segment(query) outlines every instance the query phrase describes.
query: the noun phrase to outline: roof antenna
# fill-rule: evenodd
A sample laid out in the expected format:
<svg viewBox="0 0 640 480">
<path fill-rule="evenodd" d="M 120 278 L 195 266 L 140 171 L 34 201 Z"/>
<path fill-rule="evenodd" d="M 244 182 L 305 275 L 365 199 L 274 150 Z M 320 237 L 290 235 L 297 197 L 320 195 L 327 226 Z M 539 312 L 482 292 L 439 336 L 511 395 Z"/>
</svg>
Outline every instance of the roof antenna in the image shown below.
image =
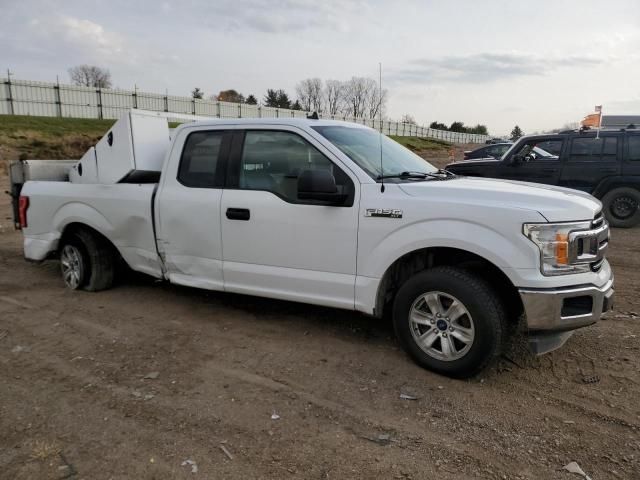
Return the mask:
<svg viewBox="0 0 640 480">
<path fill-rule="evenodd" d="M 380 157 L 380 167 L 381 193 L 384 193 L 385 189 L 384 182 L 383 159 L 382 140 L 382 65 L 379 61 L 379 113 L 379 118 L 380 130 L 379 135 Z"/>
</svg>

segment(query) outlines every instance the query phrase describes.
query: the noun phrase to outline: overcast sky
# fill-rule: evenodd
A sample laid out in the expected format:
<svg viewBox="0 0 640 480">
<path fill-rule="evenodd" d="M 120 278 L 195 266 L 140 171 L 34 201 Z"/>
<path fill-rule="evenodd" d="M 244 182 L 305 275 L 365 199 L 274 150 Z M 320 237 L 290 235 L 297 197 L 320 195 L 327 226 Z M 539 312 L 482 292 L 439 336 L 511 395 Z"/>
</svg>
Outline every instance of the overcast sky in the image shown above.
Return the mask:
<svg viewBox="0 0 640 480">
<path fill-rule="evenodd" d="M 10 68 L 17 78 L 54 81 L 57 74 L 68 82 L 67 67 L 86 62 L 110 69 L 115 87 L 131 89 L 135 83 L 143 90 L 186 96 L 197 85 L 208 95 L 230 88 L 262 98 L 267 88 L 285 88 L 293 97 L 297 80 L 310 77 L 345 80 L 353 76 L 377 77 L 379 61 L 383 63 L 383 84 L 390 91 L 386 114 L 394 120 L 409 112 L 420 123 L 462 121 L 466 124 L 486 123 L 493 134 L 508 133 L 516 123 L 527 133 L 561 126 L 579 120 L 601 103 L 605 114 L 640 113 L 640 7 L 637 0 L 579 1 L 450 0 L 428 1 L 271 0 L 95 1 L 0 0 L 0 68 Z"/>
</svg>

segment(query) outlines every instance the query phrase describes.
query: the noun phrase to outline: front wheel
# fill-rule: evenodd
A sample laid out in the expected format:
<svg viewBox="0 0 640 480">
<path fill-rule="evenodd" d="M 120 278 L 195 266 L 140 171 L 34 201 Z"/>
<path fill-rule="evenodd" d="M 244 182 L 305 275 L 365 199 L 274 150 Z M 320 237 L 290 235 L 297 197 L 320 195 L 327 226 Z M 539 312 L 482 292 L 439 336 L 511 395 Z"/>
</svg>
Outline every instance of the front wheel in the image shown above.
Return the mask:
<svg viewBox="0 0 640 480">
<path fill-rule="evenodd" d="M 629 228 L 634 226 L 640 224 L 640 191 L 629 187 L 620 187 L 612 190 L 605 195 L 602 200 L 604 213 L 610 225 L 614 227 L 623 228 Z"/>
<path fill-rule="evenodd" d="M 456 378 L 469 378 L 485 368 L 502 350 L 506 333 L 506 314 L 500 298 L 483 279 L 461 268 L 444 266 L 434 268 L 418 273 L 405 282 L 397 293 L 393 308 L 393 321 L 396 334 L 403 347 L 419 365 L 439 373 Z"/>
</svg>

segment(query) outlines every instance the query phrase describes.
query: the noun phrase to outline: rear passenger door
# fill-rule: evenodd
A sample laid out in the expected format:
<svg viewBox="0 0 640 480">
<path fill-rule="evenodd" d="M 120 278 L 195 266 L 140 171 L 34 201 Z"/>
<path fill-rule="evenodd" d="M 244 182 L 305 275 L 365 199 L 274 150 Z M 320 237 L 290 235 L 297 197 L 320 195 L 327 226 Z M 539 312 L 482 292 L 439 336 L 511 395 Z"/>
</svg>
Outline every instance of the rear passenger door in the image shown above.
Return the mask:
<svg viewBox="0 0 640 480">
<path fill-rule="evenodd" d="M 639 183 L 640 181 L 640 132 L 628 133 L 625 148 L 625 160 L 622 167 L 622 175 L 629 176 L 634 176 Z"/>
<path fill-rule="evenodd" d="M 354 309 L 358 213 L 359 185 L 356 178 L 341 162 L 310 136 L 294 127 L 272 126 L 268 128 L 257 126 L 235 136 L 231 152 L 227 180 L 222 199 L 222 237 L 225 290 L 228 291 Z M 297 195 L 298 178 L 304 170 L 327 169 L 333 174 L 339 191 L 347 195 L 347 201 L 341 206 L 324 205 L 316 201 L 299 199 Z"/>
<path fill-rule="evenodd" d="M 560 180 L 560 185 L 591 193 L 604 178 L 621 174 L 621 164 L 620 160 L 623 145 L 619 133 L 601 133 L 598 139 L 595 134 L 590 133 L 572 137 L 570 143 Z"/>
<path fill-rule="evenodd" d="M 221 225 L 220 205 L 228 155 L 231 143 L 232 131 L 186 128 L 179 132 L 174 145 L 183 145 L 183 149 L 174 149 L 162 175 L 162 182 L 156 196 L 155 209 L 157 221 L 157 234 L 159 250 L 163 253 L 168 278 L 173 283 L 215 290 L 223 290 Z"/>
</svg>

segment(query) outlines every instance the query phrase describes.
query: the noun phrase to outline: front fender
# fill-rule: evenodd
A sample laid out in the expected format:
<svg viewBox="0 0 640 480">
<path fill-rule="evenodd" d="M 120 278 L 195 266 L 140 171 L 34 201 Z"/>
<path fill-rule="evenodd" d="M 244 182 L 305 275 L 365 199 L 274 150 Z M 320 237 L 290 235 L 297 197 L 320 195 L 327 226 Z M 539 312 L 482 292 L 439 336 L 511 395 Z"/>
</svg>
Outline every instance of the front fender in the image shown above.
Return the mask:
<svg viewBox="0 0 640 480">
<path fill-rule="evenodd" d="M 518 236 L 516 231 L 507 235 L 484 224 L 468 221 L 441 218 L 411 223 L 394 230 L 370 248 L 368 252 L 359 253 L 358 274 L 373 278 L 382 278 L 387 268 L 399 258 L 411 252 L 425 248 L 444 247 L 460 249 L 478 255 L 501 269 L 509 278 L 514 268 L 523 269 L 538 268 L 539 253 L 537 247 L 523 235 Z"/>
</svg>

